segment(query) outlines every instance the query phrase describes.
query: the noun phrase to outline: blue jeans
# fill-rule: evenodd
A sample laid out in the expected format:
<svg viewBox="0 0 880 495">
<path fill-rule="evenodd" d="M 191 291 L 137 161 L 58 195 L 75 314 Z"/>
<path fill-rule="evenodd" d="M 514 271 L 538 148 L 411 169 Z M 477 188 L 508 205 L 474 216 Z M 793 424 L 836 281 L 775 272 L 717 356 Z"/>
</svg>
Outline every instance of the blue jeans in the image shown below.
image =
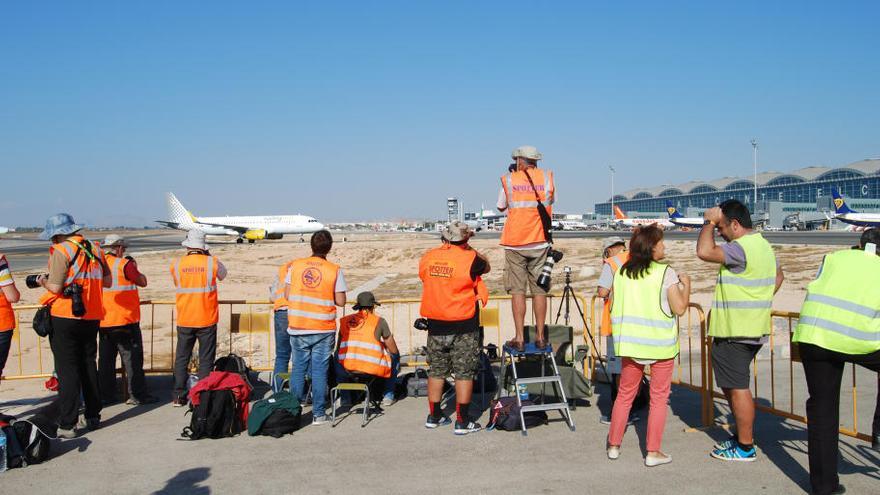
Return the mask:
<svg viewBox="0 0 880 495">
<path fill-rule="evenodd" d="M 0 376 L 2 376 L 2 372 L 5 366 L 9 353 L 12 341 L 13 334 L 13 330 L 6 331 L 0 332 Z"/>
<path fill-rule="evenodd" d="M 400 354 L 391 354 L 391 377 L 384 379 L 383 398 L 394 399 L 395 388 L 400 368 Z M 342 364 L 338 359 L 334 359 L 336 383 L 343 383 L 350 379 L 350 373 L 344 368 Z M 350 403 L 352 392 L 343 391 L 341 394 L 343 402 Z"/>
<path fill-rule="evenodd" d="M 329 364 L 335 341 L 335 332 L 330 332 L 315 334 L 290 336 L 290 343 L 293 350 L 294 363 L 291 378 L 292 393 L 303 403 L 305 399 L 304 393 L 306 370 L 311 370 L 311 385 L 313 406 L 312 411 L 313 417 L 323 417 L 325 413 L 327 394 L 327 383 Z"/>
<path fill-rule="evenodd" d="M 291 361 L 292 351 L 290 337 L 287 332 L 288 324 L 287 311 L 276 311 L 274 314 L 274 323 L 275 343 L 276 349 L 273 373 L 273 377 L 280 373 L 287 373 L 289 369 L 288 365 Z M 282 379 L 275 377 L 272 386 L 274 392 L 280 390 Z"/>
</svg>

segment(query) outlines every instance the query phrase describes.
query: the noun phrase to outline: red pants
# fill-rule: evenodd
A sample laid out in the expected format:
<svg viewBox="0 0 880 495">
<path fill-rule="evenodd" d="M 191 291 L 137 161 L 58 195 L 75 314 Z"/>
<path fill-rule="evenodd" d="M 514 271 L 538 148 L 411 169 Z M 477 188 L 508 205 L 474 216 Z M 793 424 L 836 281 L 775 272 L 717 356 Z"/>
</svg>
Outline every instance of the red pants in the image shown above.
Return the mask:
<svg viewBox="0 0 880 495">
<path fill-rule="evenodd" d="M 646 449 L 650 452 L 659 451 L 661 446 L 667 412 L 667 401 L 670 393 L 672 376 L 674 367 L 674 359 L 658 361 L 651 365 L 650 396 L 650 407 L 648 421 Z M 644 373 L 644 366 L 629 358 L 623 358 L 619 389 L 613 407 L 608 438 L 608 443 L 619 447 L 623 438 L 632 404 L 638 392 L 640 383 Z"/>
</svg>

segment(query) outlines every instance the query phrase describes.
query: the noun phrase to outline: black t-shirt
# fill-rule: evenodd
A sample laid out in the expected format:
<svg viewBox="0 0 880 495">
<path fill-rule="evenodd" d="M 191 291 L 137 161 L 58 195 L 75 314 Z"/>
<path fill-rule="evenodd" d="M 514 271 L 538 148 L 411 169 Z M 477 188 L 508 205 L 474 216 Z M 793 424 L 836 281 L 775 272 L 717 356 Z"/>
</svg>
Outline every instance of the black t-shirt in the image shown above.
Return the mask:
<svg viewBox="0 0 880 495">
<path fill-rule="evenodd" d="M 428 319 L 429 325 L 428 335 L 447 335 L 465 333 L 479 330 L 479 306 L 475 303 L 475 312 L 473 317 L 464 320 L 450 321 Z M 470 268 L 470 275 L 473 280 L 487 272 L 488 268 L 488 262 L 479 256 L 476 256 Z"/>
</svg>

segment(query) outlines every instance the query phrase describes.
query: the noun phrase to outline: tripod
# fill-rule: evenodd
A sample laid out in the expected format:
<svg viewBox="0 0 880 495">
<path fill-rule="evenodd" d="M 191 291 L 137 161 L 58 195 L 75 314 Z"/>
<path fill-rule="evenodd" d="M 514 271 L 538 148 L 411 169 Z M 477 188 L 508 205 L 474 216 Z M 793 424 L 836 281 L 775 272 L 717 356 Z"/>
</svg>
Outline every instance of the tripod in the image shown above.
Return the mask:
<svg viewBox="0 0 880 495">
<path fill-rule="evenodd" d="M 583 311 L 577 299 L 571 286 L 571 267 L 564 267 L 565 282 L 560 304 L 555 317 L 554 324 L 558 324 L 560 316 L 564 316 L 564 322 L 567 327 L 569 324 L 570 318 L 571 302 L 573 301 L 576 309 L 583 323 L 585 333 L 589 338 L 592 348 L 596 350 L 596 358 L 608 382 L 612 383 L 611 376 L 605 365 L 600 358 L 596 341 L 591 332 Z"/>
</svg>

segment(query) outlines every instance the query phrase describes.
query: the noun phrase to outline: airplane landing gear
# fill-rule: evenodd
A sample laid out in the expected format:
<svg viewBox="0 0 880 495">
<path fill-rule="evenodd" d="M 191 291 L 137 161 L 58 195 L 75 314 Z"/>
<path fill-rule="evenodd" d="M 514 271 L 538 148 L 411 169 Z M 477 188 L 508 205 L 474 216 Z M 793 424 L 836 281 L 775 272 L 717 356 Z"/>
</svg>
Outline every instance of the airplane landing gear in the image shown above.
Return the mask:
<svg viewBox="0 0 880 495">
<path fill-rule="evenodd" d="M 238 238 L 237 240 L 236 238 L 236 242 L 237 244 L 241 244 L 243 243 L 243 239 L 242 238 Z"/>
<path fill-rule="evenodd" d="M 301 235 L 300 240 L 301 243 L 304 243 L 305 241 L 304 236 Z"/>
<path fill-rule="evenodd" d="M 255 242 L 255 240 L 253 239 L 248 239 L 248 243 L 250 244 L 254 244 Z"/>
</svg>

